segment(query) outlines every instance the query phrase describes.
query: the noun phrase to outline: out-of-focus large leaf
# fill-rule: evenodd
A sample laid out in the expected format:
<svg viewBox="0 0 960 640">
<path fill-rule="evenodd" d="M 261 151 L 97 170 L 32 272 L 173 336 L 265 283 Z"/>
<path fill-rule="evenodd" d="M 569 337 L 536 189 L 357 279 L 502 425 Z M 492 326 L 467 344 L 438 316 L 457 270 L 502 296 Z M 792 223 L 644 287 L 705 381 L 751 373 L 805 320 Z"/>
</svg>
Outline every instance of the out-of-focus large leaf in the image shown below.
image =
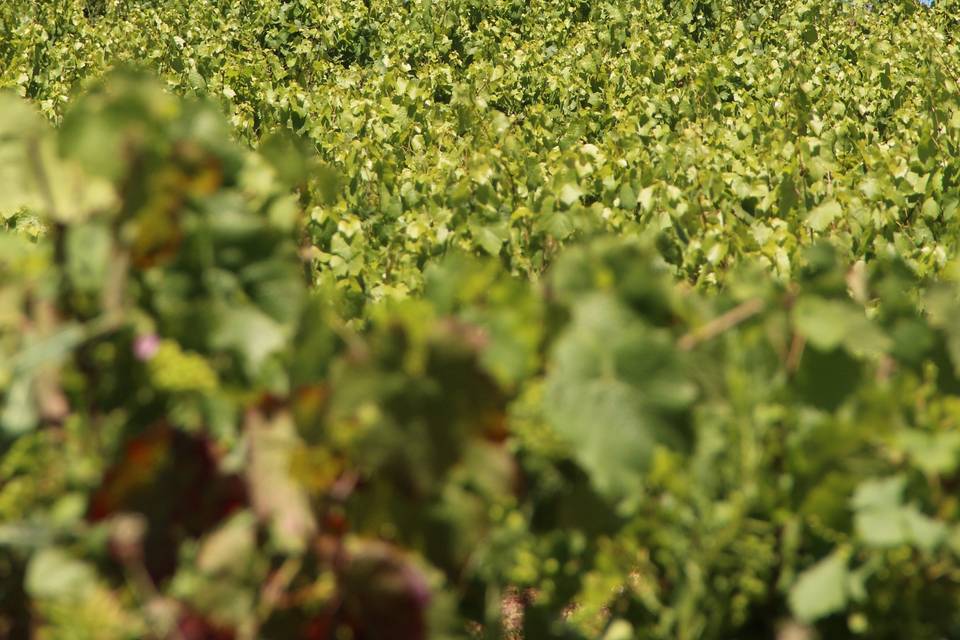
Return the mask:
<svg viewBox="0 0 960 640">
<path fill-rule="evenodd" d="M 841 548 L 812 566 L 799 576 L 789 592 L 789 601 L 792 612 L 802 621 L 813 621 L 843 610 L 848 600 L 849 560 L 849 550 Z"/>
<path fill-rule="evenodd" d="M 682 450 L 689 441 L 685 411 L 696 396 L 696 388 L 685 374 L 680 355 L 665 331 L 652 328 L 609 295 L 599 293 L 582 297 L 573 308 L 573 320 L 553 348 L 544 399 L 544 410 L 548 420 L 571 445 L 574 458 L 584 467 L 599 490 L 609 497 L 619 498 L 639 490 L 657 445 Z"/>
<path fill-rule="evenodd" d="M 281 548 L 297 550 L 305 548 L 308 539 L 317 529 L 305 489 L 294 480 L 292 460 L 297 448 L 303 446 L 297 435 L 291 416 L 284 411 L 270 417 L 253 410 L 248 413 L 245 426 L 250 454 L 247 478 L 253 508 L 261 519 L 267 523 L 276 542 Z"/>
<path fill-rule="evenodd" d="M 89 564 L 72 556 L 62 549 L 51 547 L 39 551 L 31 558 L 26 577 L 26 587 L 30 594 L 39 598 L 52 598 L 81 599 L 96 587 L 97 577 L 96 569 Z"/>
</svg>

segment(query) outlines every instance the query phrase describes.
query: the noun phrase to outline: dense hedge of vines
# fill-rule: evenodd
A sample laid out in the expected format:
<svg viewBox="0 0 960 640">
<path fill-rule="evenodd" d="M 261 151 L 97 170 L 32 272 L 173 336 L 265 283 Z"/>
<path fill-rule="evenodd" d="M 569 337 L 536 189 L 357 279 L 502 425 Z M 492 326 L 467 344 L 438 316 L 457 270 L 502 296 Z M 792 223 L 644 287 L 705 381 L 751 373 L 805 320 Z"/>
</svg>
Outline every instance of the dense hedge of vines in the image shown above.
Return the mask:
<svg viewBox="0 0 960 640">
<path fill-rule="evenodd" d="M 957 240 L 960 235 L 960 55 L 955 1 L 926 8 L 912 2 L 475 0 L 7 1 L 0 10 L 0 198 L 0 637 L 83 638 L 682 638 L 960 638 L 960 291 Z"/>
</svg>

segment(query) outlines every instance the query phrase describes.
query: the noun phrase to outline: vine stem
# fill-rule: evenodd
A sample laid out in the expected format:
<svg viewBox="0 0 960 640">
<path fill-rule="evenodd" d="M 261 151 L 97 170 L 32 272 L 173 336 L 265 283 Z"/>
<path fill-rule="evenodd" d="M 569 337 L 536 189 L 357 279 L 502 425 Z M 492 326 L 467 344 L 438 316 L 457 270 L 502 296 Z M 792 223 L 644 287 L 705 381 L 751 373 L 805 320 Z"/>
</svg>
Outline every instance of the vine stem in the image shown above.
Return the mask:
<svg viewBox="0 0 960 640">
<path fill-rule="evenodd" d="M 765 306 L 761 298 L 752 298 L 740 304 L 703 325 L 681 337 L 677 344 L 681 350 L 688 351 L 702 343 L 708 341 L 729 330 L 761 312 Z"/>
</svg>

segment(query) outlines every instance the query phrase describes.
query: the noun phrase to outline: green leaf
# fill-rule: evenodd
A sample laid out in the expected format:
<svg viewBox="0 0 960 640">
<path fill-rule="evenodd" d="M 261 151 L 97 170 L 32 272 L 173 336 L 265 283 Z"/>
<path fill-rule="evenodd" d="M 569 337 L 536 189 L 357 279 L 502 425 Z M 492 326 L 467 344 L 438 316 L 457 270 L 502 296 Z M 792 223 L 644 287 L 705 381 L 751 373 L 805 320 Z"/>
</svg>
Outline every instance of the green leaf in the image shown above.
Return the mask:
<svg viewBox="0 0 960 640">
<path fill-rule="evenodd" d="M 904 489 L 906 485 L 906 478 L 901 475 L 896 475 L 889 478 L 868 480 L 859 485 L 852 499 L 852 506 L 857 510 L 873 508 L 887 509 L 900 506 Z"/>
<path fill-rule="evenodd" d="M 204 539 L 198 551 L 196 565 L 202 572 L 210 574 L 221 573 L 229 573 L 233 570 L 244 570 L 256 548 L 256 521 L 249 511 L 242 511 L 229 519 Z"/>
<path fill-rule="evenodd" d="M 877 200 L 882 194 L 882 186 L 876 178 L 872 177 L 867 177 L 860 183 L 859 190 L 870 200 Z"/>
<path fill-rule="evenodd" d="M 884 548 L 897 546 L 908 543 L 910 534 L 906 527 L 903 509 L 899 507 L 872 508 L 859 511 L 854 516 L 855 529 L 858 536 L 866 545 L 878 548 Z"/>
<path fill-rule="evenodd" d="M 638 199 L 642 209 L 649 212 L 652 208 L 653 198 L 655 187 L 652 185 L 646 187 L 641 190 Z"/>
<path fill-rule="evenodd" d="M 800 574 L 788 594 L 788 601 L 792 612 L 801 621 L 812 622 L 841 611 L 846 607 L 848 600 L 847 582 L 849 575 L 849 549 L 839 548 L 831 554 Z"/>
<path fill-rule="evenodd" d="M 5 220 L 21 208 L 39 208 L 43 203 L 36 173 L 38 161 L 42 167 L 41 145 L 48 135 L 48 131 L 38 114 L 27 102 L 9 94 L 0 93 L 0 219 Z"/>
<path fill-rule="evenodd" d="M 64 323 L 57 332 L 50 336 L 32 343 L 18 355 L 14 362 L 16 369 L 23 372 L 33 372 L 37 367 L 59 365 L 84 339 L 86 335 L 81 325 L 74 323 Z"/>
<path fill-rule="evenodd" d="M 579 201 L 583 194 L 583 192 L 579 185 L 573 182 L 566 182 L 559 188 L 558 196 L 561 202 L 568 207 Z"/>
<path fill-rule="evenodd" d="M 810 296 L 806 296 L 798 300 L 794 308 L 793 317 L 798 331 L 806 337 L 809 343 L 821 350 L 828 351 L 842 345 L 853 352 L 860 353 L 882 354 L 892 345 L 891 340 L 867 318 L 863 310 L 858 308 L 850 302 Z"/>
<path fill-rule="evenodd" d="M 798 195 L 792 174 L 785 173 L 778 188 L 778 204 L 780 215 L 784 218 L 798 204 Z"/>
<path fill-rule="evenodd" d="M 97 586 L 97 573 L 93 566 L 74 557 L 61 548 L 50 547 L 39 551 L 32 556 L 28 565 L 24 584 L 27 591 L 35 598 L 68 599 L 81 599 Z"/>
<path fill-rule="evenodd" d="M 615 620 L 610 623 L 602 640 L 630 640 L 636 637 L 636 632 L 633 626 L 628 621 L 621 618 Z"/>
<path fill-rule="evenodd" d="M 947 538 L 947 524 L 927 516 L 912 506 L 904 510 L 905 523 L 911 540 L 918 548 L 929 553 L 933 551 Z"/>
<path fill-rule="evenodd" d="M 36 407 L 36 401 L 32 388 L 32 379 L 27 376 L 21 376 L 13 381 L 7 388 L 5 402 L 0 413 L 0 430 L 6 434 L 12 436 L 22 435 L 36 426 L 39 418 Z"/>
<path fill-rule="evenodd" d="M 928 475 L 951 474 L 956 470 L 960 461 L 960 433 L 952 432 L 927 433 L 916 429 L 909 429 L 900 433 L 898 439 L 901 446 L 906 452 L 914 465 Z"/>
<path fill-rule="evenodd" d="M 636 207 L 638 202 L 637 197 L 632 188 L 629 184 L 625 183 L 624 182 L 619 191 L 620 206 L 628 210 L 632 210 Z"/>
<path fill-rule="evenodd" d="M 840 345 L 851 331 L 865 317 L 852 304 L 837 300 L 830 300 L 817 297 L 803 297 L 796 303 L 793 313 L 794 322 L 797 328 L 811 344 L 822 350 L 830 350 Z"/>
<path fill-rule="evenodd" d="M 509 226 L 506 222 L 492 225 L 473 225 L 471 228 L 477 243 L 489 254 L 495 256 L 499 254 L 504 244 L 509 238 Z"/>
<path fill-rule="evenodd" d="M 804 222 L 807 227 L 816 232 L 824 232 L 836 219 L 842 215 L 843 210 L 840 204 L 834 200 L 830 200 L 819 205 L 809 212 Z"/>
<path fill-rule="evenodd" d="M 251 307 L 224 310 L 219 315 L 218 329 L 212 340 L 212 345 L 218 349 L 233 350 L 242 355 L 249 375 L 255 376 L 267 358 L 282 349 L 286 342 L 287 334 L 283 326 L 267 315 Z"/>
<path fill-rule="evenodd" d="M 657 445 L 682 448 L 688 436 L 677 419 L 694 398 L 697 390 L 684 374 L 672 343 L 666 334 L 648 327 L 607 293 L 584 296 L 574 307 L 574 321 L 555 344 L 547 377 L 544 408 L 548 421 L 571 444 L 574 456 L 588 473 L 599 491 L 612 499 L 638 491 Z"/>
<path fill-rule="evenodd" d="M 928 552 L 934 550 L 946 537 L 947 532 L 945 524 L 926 516 L 914 506 L 903 506 L 902 503 L 906 480 L 904 476 L 898 475 L 890 478 L 872 480 L 862 483 L 858 488 L 852 500 L 852 505 L 856 510 L 854 522 L 858 537 L 869 546 L 883 548 L 912 543 L 921 549 Z"/>
</svg>

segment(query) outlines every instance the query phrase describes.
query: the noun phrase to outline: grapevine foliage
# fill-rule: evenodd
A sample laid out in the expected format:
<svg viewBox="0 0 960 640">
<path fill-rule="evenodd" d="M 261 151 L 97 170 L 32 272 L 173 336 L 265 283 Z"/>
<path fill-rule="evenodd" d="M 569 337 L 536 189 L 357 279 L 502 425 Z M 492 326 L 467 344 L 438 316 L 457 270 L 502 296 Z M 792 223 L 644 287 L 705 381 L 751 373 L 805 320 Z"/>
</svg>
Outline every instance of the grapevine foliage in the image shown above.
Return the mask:
<svg viewBox="0 0 960 640">
<path fill-rule="evenodd" d="M 244 1 L 11 0 L 0 10 L 0 165 L 0 638 L 606 638 L 947 638 L 960 636 L 960 323 L 958 236 L 960 116 L 956 3 L 689 0 L 622 2 L 570 0 Z"/>
</svg>

